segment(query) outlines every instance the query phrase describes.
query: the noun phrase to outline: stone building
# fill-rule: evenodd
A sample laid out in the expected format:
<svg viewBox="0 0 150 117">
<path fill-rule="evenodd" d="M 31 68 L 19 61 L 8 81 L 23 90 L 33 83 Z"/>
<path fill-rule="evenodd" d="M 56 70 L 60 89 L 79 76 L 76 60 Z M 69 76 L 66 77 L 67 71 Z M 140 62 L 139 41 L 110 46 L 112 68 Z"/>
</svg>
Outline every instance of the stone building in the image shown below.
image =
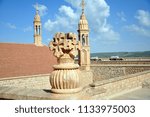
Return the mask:
<svg viewBox="0 0 150 117">
<path fill-rule="evenodd" d="M 36 16 L 35 14 L 33 25 L 34 23 L 34 44 L 37 46 L 42 46 L 42 35 L 41 37 L 42 33 L 41 26 L 41 21 L 40 16 L 38 12 L 40 12 L 38 10 L 38 6 L 36 6 Z"/>
<path fill-rule="evenodd" d="M 80 20 L 78 26 L 78 34 L 79 42 L 80 40 L 82 47 L 81 45 L 81 50 L 79 52 L 79 64 L 82 68 L 86 70 L 90 70 L 90 53 L 89 38 L 89 29 L 88 22 L 85 15 L 84 10 L 85 5 L 84 0 L 82 0 L 81 7 L 82 5 L 82 13 L 80 17 Z"/>
<path fill-rule="evenodd" d="M 38 8 L 36 8 L 36 16 L 35 14 L 33 25 L 34 23 L 34 43 L 32 44 L 28 44 L 8 43 L 0 43 L 0 85 L 10 85 L 15 87 L 17 86 L 26 87 L 30 87 L 35 88 L 39 87 L 39 88 L 45 85 L 44 83 L 49 84 L 47 79 L 49 79 L 49 75 L 52 71 L 53 69 L 52 65 L 57 64 L 57 60 L 56 59 L 53 55 L 52 51 L 50 51 L 48 47 L 42 44 L 41 22 L 39 13 L 38 12 Z M 6 82 L 4 83 L 3 81 L 5 80 Z M 48 86 L 46 87 L 51 87 L 49 86 Z M 18 83 L 19 81 L 19 85 Z"/>
</svg>

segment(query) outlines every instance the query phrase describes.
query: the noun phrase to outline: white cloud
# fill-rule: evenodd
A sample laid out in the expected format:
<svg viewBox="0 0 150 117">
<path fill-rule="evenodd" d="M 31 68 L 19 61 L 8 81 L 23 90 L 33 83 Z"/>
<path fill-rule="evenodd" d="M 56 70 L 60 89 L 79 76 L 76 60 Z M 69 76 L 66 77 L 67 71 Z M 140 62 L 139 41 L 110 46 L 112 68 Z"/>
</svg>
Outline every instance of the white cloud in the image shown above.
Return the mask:
<svg viewBox="0 0 150 117">
<path fill-rule="evenodd" d="M 139 23 L 135 24 L 128 25 L 124 27 L 127 31 L 131 32 L 136 35 L 142 36 L 143 38 L 146 37 L 150 38 L 150 13 L 147 11 L 142 10 L 138 10 L 135 16 L 135 18 L 139 21 L 137 22 Z"/>
<path fill-rule="evenodd" d="M 48 9 L 45 5 L 39 4 L 38 3 L 38 8 L 40 16 L 43 16 L 47 14 Z M 32 6 L 35 8 L 36 10 L 36 4 Z"/>
<path fill-rule="evenodd" d="M 150 13 L 147 11 L 142 10 L 138 10 L 137 12 L 137 16 L 136 14 L 135 18 L 138 19 L 139 23 L 144 26 L 150 27 Z"/>
<path fill-rule="evenodd" d="M 49 21 L 48 19 L 46 23 L 45 21 L 44 28 L 51 32 L 52 31 L 54 31 L 54 27 L 56 30 L 57 26 L 56 28 L 55 26 L 58 24 L 58 21 L 56 21 L 52 22 L 49 18 Z"/>
<path fill-rule="evenodd" d="M 86 3 L 85 13 L 88 21 L 89 23 L 91 39 L 89 40 L 97 40 L 99 39 L 103 41 L 118 41 L 120 38 L 119 33 L 118 33 L 114 31 L 112 26 L 107 22 L 107 18 L 109 17 L 110 13 L 110 8 L 106 2 L 104 1 L 106 0 L 87 0 Z M 56 19 L 54 20 L 49 19 L 45 22 L 44 27 L 46 29 L 52 33 L 64 31 L 62 32 L 76 32 L 78 26 L 79 18 L 81 14 L 81 10 L 80 3 L 81 5 L 81 0 L 64 0 L 69 3 L 70 3 L 72 7 L 63 5 L 58 9 L 59 13 L 58 14 L 54 14 L 56 15 Z"/>
<path fill-rule="evenodd" d="M 71 7 L 63 6 L 65 5 L 61 6 L 59 9 L 59 12 L 67 16 L 68 17 L 73 18 L 71 19 L 76 19 L 77 17 L 72 8 Z"/>
<path fill-rule="evenodd" d="M 125 22 L 126 20 L 124 12 L 122 11 L 123 12 L 118 12 L 117 15 L 121 20 Z"/>
<path fill-rule="evenodd" d="M 7 22 L 6 26 L 11 29 L 16 29 L 16 26 L 14 24 L 8 23 Z"/>
<path fill-rule="evenodd" d="M 145 36 L 146 37 L 150 37 L 150 30 L 144 28 L 134 24 L 133 25 L 125 26 L 125 27 L 128 31 L 136 33 L 138 35 Z"/>
<path fill-rule="evenodd" d="M 64 5 L 60 7 L 59 10 L 59 14 L 56 14 L 56 18 L 53 22 L 51 19 L 46 20 L 48 21 L 44 23 L 44 28 L 53 33 L 64 31 L 66 32 L 75 31 L 77 31 L 73 29 L 76 29 L 76 26 L 78 22 L 77 18 L 77 14 L 75 13 L 74 12 L 72 8 L 67 6 L 64 6 Z"/>
<path fill-rule="evenodd" d="M 32 31 L 32 27 L 30 26 L 27 27 L 23 29 L 24 32 L 28 32 Z"/>
<path fill-rule="evenodd" d="M 67 2 L 72 5 L 72 7 L 76 8 L 80 8 L 81 0 L 64 0 Z"/>
</svg>

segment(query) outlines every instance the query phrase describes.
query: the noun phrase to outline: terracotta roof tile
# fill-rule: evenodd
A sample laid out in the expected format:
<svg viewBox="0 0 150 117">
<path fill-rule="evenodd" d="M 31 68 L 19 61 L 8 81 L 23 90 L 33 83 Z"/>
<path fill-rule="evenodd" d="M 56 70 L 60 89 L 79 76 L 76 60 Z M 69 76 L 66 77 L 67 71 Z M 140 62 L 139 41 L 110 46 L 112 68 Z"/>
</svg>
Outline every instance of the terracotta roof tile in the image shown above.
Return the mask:
<svg viewBox="0 0 150 117">
<path fill-rule="evenodd" d="M 53 54 L 49 49 L 49 48 L 45 46 L 41 47 L 36 46 L 33 44 L 18 44 L 4 43 L 0 43 L 0 78 L 8 77 L 25 76 L 30 75 L 47 74 L 51 72 L 52 72 L 53 68 L 51 67 L 55 64 L 57 64 L 57 61 Z"/>
</svg>

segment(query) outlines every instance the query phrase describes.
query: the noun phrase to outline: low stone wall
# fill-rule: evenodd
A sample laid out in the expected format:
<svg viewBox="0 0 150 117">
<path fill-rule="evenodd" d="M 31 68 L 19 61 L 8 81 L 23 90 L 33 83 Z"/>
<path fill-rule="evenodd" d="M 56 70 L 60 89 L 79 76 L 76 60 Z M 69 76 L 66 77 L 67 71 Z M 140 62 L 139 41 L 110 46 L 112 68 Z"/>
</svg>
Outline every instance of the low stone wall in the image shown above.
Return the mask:
<svg viewBox="0 0 150 117">
<path fill-rule="evenodd" d="M 31 89 L 49 89 L 51 88 L 50 84 L 49 79 L 50 74 L 43 74 L 45 75 L 41 75 L 25 76 L 16 77 L 2 78 L 0 80 L 0 86 L 3 87 L 1 86 L 12 87 L 26 88 Z M 90 71 L 79 71 L 80 83 L 81 86 L 84 87 L 90 84 L 91 83 L 93 83 L 93 73 Z"/>
<path fill-rule="evenodd" d="M 91 98 L 89 99 L 111 99 L 111 98 L 120 94 L 123 94 L 135 89 L 142 87 L 143 82 L 145 81 L 149 81 L 150 79 L 150 69 L 149 71 L 145 71 L 143 72 L 125 76 L 119 77 L 114 78 L 100 81 L 95 82 L 86 87 L 84 89 L 85 94 L 88 94 Z M 0 90 L 1 88 L 0 95 L 1 96 L 0 98 L 5 99 L 37 99 L 38 96 L 38 99 L 51 99 L 51 94 L 45 92 L 49 92 L 49 75 L 45 75 L 45 78 L 43 75 L 43 78 L 44 82 L 41 82 L 42 78 L 41 76 L 35 76 L 31 78 L 13 79 L 15 80 L 7 79 L 0 81 Z M 89 76 L 87 75 L 92 73 L 83 72 L 85 73 L 81 75 L 88 74 L 84 77 Z M 46 89 L 45 86 L 46 88 L 45 84 L 47 84 L 48 90 L 42 90 L 40 89 Z M 38 81 L 40 83 L 39 85 L 34 81 Z M 40 85 L 42 87 L 39 89 Z M 37 80 L 38 78 L 39 80 L 39 81 Z M 14 96 L 14 98 L 11 97 Z M 32 97 L 36 96 L 35 97 L 35 98 Z M 35 88 L 37 89 L 32 89 Z M 29 95 L 32 94 L 31 96 Z M 23 96 L 25 97 L 20 97 Z M 26 84 L 23 84 L 24 83 Z M 43 87 L 44 85 L 44 88 Z M 6 97 L 7 96 L 9 97 Z"/>
<path fill-rule="evenodd" d="M 95 81 L 99 81 L 101 80 L 113 78 L 127 75 L 134 74 L 136 73 L 145 71 L 150 70 L 150 65 L 136 65 L 132 64 L 128 65 L 119 65 L 115 64 L 109 65 L 104 65 L 92 64 L 91 66 L 91 70 L 93 73 L 93 80 Z"/>
<path fill-rule="evenodd" d="M 148 60 L 108 60 L 104 61 L 98 60 L 93 61 L 95 60 L 91 60 L 91 64 L 106 64 L 104 65 L 108 64 L 106 65 L 111 64 L 122 64 L 120 65 L 125 64 L 150 64 L 150 59 Z"/>
<path fill-rule="evenodd" d="M 142 88 L 149 88 L 150 90 L 150 79 L 146 80 L 145 80 L 142 85 Z"/>
<path fill-rule="evenodd" d="M 92 88 L 88 90 L 87 89 L 87 93 L 89 91 L 91 92 L 89 93 L 95 92 L 94 90 L 98 91 L 100 92 L 96 92 L 98 93 L 93 95 L 93 99 L 109 99 L 111 95 L 111 97 L 112 97 L 120 93 L 124 93 L 137 88 L 140 87 L 142 87 L 142 83 L 146 80 L 150 80 L 150 71 L 145 71 L 143 72 L 134 74 L 120 77 L 115 78 L 107 80 L 103 80 L 98 82 L 96 82 L 90 85 L 91 87 Z M 90 91 L 91 89 L 92 91 Z"/>
<path fill-rule="evenodd" d="M 92 71 L 87 71 L 83 70 L 85 71 L 79 71 L 80 85 L 83 87 L 85 87 L 92 83 L 93 83 L 93 75 Z"/>
<path fill-rule="evenodd" d="M 0 86 L 4 86 L 15 87 L 25 88 L 32 89 L 50 89 L 51 87 L 50 88 L 49 78 L 49 74 L 45 74 L 43 75 L 38 75 L 28 76 L 12 77 L 0 79 Z"/>
</svg>

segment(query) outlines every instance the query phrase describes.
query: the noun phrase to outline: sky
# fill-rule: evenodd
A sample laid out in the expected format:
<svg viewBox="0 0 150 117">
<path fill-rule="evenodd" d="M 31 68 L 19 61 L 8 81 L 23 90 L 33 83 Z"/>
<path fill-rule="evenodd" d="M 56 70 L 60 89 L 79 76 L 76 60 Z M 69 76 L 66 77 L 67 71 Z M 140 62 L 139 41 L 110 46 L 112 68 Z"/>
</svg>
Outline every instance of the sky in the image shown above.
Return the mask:
<svg viewBox="0 0 150 117">
<path fill-rule="evenodd" d="M 85 8 L 85 13 L 89 24 L 90 32 L 90 45 L 92 53 L 97 52 L 122 52 L 145 51 L 150 51 L 150 0 L 85 0 L 86 5 Z M 33 21 L 35 14 L 35 4 L 38 3 L 39 7 L 39 12 L 41 17 L 42 25 L 42 44 L 48 45 L 52 39 L 56 32 L 73 32 L 77 34 L 78 23 L 81 13 L 81 5 L 80 7 L 81 0 L 0 0 L 0 43 L 33 43 L 34 40 L 33 35 L 34 34 L 33 29 Z"/>
</svg>

